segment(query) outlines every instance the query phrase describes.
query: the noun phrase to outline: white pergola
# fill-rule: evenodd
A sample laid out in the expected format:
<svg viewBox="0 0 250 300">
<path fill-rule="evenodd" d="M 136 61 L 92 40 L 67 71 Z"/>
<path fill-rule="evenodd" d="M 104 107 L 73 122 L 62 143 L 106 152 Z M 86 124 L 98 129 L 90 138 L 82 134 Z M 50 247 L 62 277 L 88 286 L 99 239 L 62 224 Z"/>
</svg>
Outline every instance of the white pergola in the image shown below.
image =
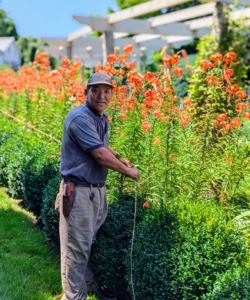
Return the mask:
<svg viewBox="0 0 250 300">
<path fill-rule="evenodd" d="M 71 34 L 66 38 L 43 38 L 43 40 L 53 45 L 41 47 L 42 50 L 47 51 L 54 57 L 62 58 L 66 56 L 72 58 L 75 54 L 83 62 L 84 66 L 92 68 L 99 61 L 105 62 L 107 54 L 114 53 L 114 47 L 118 48 L 122 48 L 126 45 L 130 44 L 134 46 L 134 56 L 138 58 L 143 55 L 149 55 L 165 46 L 171 45 L 172 47 L 177 48 L 190 43 L 195 37 L 199 37 L 211 33 L 211 25 L 216 22 L 218 1 L 214 0 L 206 0 L 206 3 L 148 19 L 144 20 L 133 18 L 143 15 L 188 2 L 192 0 L 153 0 L 113 13 L 103 18 L 99 17 L 73 16 L 79 23 L 88 25 Z M 250 8 L 245 8 L 240 10 L 231 12 L 233 18 L 238 19 L 243 17 L 250 18 Z M 93 31 L 104 32 L 100 38 L 83 37 Z M 239 0 L 238 4 L 250 5 L 250 0 Z M 223 0 L 219 2 L 233 3 L 235 0 Z M 132 37 L 126 37 L 131 34 L 135 35 Z"/>
</svg>

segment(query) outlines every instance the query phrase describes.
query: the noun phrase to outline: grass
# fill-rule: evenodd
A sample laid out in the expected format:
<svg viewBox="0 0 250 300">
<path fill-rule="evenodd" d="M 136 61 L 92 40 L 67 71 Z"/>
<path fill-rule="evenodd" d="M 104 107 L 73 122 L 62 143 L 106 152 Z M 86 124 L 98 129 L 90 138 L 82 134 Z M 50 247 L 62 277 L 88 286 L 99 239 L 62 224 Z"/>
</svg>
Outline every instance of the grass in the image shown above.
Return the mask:
<svg viewBox="0 0 250 300">
<path fill-rule="evenodd" d="M 32 223 L 34 216 L 22 208 L 11 199 L 7 195 L 0 187 L 0 300 L 45 300 L 57 299 L 56 296 L 62 294 L 60 274 L 60 260 L 59 255 L 52 250 L 46 241 L 41 230 Z M 87 300 L 96 300 L 96 297 L 92 296 Z"/>
</svg>

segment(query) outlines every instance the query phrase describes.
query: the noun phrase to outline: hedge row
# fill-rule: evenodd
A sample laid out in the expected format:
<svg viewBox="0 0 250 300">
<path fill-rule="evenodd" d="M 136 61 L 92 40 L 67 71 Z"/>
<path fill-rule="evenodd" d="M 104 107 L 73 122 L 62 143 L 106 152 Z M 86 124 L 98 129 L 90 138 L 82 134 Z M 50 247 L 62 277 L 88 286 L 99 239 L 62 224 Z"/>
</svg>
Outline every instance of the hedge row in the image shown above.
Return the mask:
<svg viewBox="0 0 250 300">
<path fill-rule="evenodd" d="M 208 201 L 193 203 L 183 197 L 167 202 L 163 199 L 161 203 L 157 202 L 151 203 L 149 208 L 143 208 L 143 200 L 139 198 L 136 224 L 135 241 L 133 249 L 133 258 L 131 262 L 131 246 L 134 212 L 134 197 L 124 195 L 122 199 L 110 203 L 109 214 L 107 219 L 99 234 L 98 241 L 93 248 L 92 263 L 99 280 L 114 288 L 121 299 L 131 299 L 124 297 L 128 291 L 132 294 L 132 281 L 136 299 L 154 300 L 177 299 L 189 300 L 196 299 L 205 299 L 209 300 L 216 299 L 224 300 L 235 299 L 250 299 L 250 288 L 248 260 L 249 253 L 245 243 L 240 233 L 236 231 L 234 223 L 228 220 L 223 209 Z M 131 282 L 131 263 L 133 270 Z"/>
<path fill-rule="evenodd" d="M 54 201 L 59 185 L 61 179 L 59 173 L 59 155 L 60 145 L 51 144 L 49 139 L 47 140 L 40 136 L 37 136 L 25 127 L 15 126 L 14 122 L 4 117 L 0 119 L 0 125 L 1 129 L 0 136 L 0 185 L 8 187 L 10 196 L 14 198 L 18 198 L 22 199 L 26 209 L 34 213 L 37 218 L 42 218 L 43 229 L 46 237 L 52 244 L 59 246 L 58 229 L 58 224 L 59 216 L 54 210 L 52 205 Z"/>
<path fill-rule="evenodd" d="M 144 200 L 138 194 L 137 205 L 135 238 L 133 249 L 131 249 L 132 233 L 134 224 L 135 194 L 122 194 L 119 199 L 110 189 L 109 194 L 109 214 L 105 223 L 99 233 L 97 242 L 94 244 L 91 262 L 100 281 L 116 290 L 119 299 L 132 299 L 133 290 L 137 300 L 198 299 L 207 300 L 250 299 L 249 255 L 246 243 L 232 221 L 228 221 L 225 211 L 210 200 L 196 201 L 187 200 L 183 195 L 176 199 L 168 199 L 160 198 L 150 202 L 148 208 L 143 207 Z M 58 171 L 59 167 L 59 157 L 58 153 L 60 145 L 54 145 L 36 136 L 25 128 L 13 126 L 13 121 L 0 118 L 0 184 L 9 187 L 9 192 L 12 197 L 23 198 L 26 208 L 32 211 L 36 216 L 41 218 L 46 239 L 53 245 L 59 245 L 58 224 L 58 215 L 54 209 L 54 202 L 61 178 Z M 131 267 L 133 272 L 131 277 Z"/>
</svg>

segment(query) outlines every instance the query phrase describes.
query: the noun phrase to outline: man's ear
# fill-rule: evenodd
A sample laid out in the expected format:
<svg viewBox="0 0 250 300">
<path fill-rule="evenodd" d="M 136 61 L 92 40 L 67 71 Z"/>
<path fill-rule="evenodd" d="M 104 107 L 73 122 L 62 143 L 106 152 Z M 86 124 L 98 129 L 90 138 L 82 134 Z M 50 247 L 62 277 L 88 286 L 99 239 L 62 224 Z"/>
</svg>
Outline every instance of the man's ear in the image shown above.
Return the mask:
<svg viewBox="0 0 250 300">
<path fill-rule="evenodd" d="M 87 96 L 87 92 L 88 92 L 86 88 L 84 91 L 84 95 Z"/>
</svg>

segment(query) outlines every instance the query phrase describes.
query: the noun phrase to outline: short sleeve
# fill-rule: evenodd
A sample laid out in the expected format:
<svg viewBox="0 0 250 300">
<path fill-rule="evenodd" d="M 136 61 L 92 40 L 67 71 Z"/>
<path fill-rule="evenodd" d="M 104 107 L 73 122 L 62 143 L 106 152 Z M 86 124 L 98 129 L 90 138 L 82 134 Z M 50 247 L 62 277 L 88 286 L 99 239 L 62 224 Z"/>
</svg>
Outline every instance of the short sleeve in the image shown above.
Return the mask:
<svg viewBox="0 0 250 300">
<path fill-rule="evenodd" d="M 89 152 L 101 147 L 103 147 L 103 143 L 100 138 L 96 130 L 95 126 L 94 121 L 87 117 L 83 116 L 79 116 L 75 118 L 74 118 L 71 123 L 68 129 L 68 133 L 70 137 L 74 139 L 78 144 L 85 152 Z"/>
</svg>

